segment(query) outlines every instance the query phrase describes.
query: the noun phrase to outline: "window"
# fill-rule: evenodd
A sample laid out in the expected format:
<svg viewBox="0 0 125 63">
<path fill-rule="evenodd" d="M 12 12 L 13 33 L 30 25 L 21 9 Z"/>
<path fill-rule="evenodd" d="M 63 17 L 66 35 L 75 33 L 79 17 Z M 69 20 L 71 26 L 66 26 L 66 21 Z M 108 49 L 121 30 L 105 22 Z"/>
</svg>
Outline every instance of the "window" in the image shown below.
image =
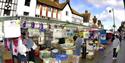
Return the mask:
<svg viewBox="0 0 125 63">
<path fill-rule="evenodd" d="M 52 8 L 50 7 L 48 7 L 48 11 L 52 11 Z"/>
<path fill-rule="evenodd" d="M 24 12 L 24 16 L 28 16 L 29 14 L 29 12 Z"/>
<path fill-rule="evenodd" d="M 54 10 L 55 13 L 56 11 L 56 9 L 52 9 Z"/>
<path fill-rule="evenodd" d="M 68 11 L 66 11 L 66 16 L 68 16 Z"/>
<path fill-rule="evenodd" d="M 30 1 L 32 0 L 25 0 L 25 6 L 30 6 Z"/>
<path fill-rule="evenodd" d="M 46 10 L 46 6 L 43 5 L 42 8 L 44 10 Z"/>
<path fill-rule="evenodd" d="M 4 9 L 4 14 L 5 16 L 9 16 L 10 14 L 10 10 Z"/>
<path fill-rule="evenodd" d="M 6 0 L 6 3 L 12 3 L 12 0 Z"/>
</svg>

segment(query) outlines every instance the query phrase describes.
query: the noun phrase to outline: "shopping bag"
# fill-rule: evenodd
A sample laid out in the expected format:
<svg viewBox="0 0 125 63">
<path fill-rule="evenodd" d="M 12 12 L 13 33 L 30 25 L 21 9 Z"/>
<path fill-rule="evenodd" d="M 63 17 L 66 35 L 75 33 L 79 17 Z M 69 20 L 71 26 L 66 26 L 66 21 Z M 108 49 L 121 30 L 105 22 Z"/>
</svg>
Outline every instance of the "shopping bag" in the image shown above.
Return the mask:
<svg viewBox="0 0 125 63">
<path fill-rule="evenodd" d="M 120 49 L 120 45 L 118 45 L 116 49 L 116 51 L 117 53 Z"/>
</svg>

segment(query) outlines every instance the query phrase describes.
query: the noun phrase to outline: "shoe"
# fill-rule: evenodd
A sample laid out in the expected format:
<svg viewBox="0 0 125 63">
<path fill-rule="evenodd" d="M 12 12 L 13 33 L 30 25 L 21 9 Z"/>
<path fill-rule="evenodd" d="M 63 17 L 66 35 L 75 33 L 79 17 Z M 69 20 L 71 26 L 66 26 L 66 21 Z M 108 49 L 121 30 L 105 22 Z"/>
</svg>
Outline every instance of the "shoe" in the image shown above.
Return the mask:
<svg viewBox="0 0 125 63">
<path fill-rule="evenodd" d="M 111 59 L 115 60 L 118 58 L 114 57 Z"/>
</svg>

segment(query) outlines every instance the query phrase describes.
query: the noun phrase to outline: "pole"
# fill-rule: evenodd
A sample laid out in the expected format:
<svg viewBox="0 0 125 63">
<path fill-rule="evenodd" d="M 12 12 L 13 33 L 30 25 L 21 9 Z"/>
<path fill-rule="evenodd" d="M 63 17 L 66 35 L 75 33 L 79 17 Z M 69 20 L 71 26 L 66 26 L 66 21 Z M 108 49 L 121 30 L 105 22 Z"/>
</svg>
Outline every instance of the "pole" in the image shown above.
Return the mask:
<svg viewBox="0 0 125 63">
<path fill-rule="evenodd" d="M 115 20 L 114 9 L 112 7 L 113 17 L 113 24 L 114 32 L 115 34 L 115 29 L 116 25 L 115 24 Z"/>
</svg>

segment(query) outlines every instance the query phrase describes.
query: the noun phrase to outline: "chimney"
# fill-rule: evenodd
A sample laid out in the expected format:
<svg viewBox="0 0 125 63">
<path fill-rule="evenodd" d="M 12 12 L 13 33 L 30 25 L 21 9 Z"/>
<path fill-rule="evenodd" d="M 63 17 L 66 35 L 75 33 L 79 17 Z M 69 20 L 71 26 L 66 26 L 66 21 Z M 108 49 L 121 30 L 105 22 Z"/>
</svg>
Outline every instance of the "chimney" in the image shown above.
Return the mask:
<svg viewBox="0 0 125 63">
<path fill-rule="evenodd" d="M 59 3 L 59 0 L 54 0 L 54 2 Z"/>
<path fill-rule="evenodd" d="M 55 1 L 53 0 L 49 0 L 53 2 Z"/>
<path fill-rule="evenodd" d="M 59 0 L 50 0 L 53 2 L 59 3 Z"/>
<path fill-rule="evenodd" d="M 70 3 L 70 0 L 66 0 L 66 2 Z"/>
</svg>

